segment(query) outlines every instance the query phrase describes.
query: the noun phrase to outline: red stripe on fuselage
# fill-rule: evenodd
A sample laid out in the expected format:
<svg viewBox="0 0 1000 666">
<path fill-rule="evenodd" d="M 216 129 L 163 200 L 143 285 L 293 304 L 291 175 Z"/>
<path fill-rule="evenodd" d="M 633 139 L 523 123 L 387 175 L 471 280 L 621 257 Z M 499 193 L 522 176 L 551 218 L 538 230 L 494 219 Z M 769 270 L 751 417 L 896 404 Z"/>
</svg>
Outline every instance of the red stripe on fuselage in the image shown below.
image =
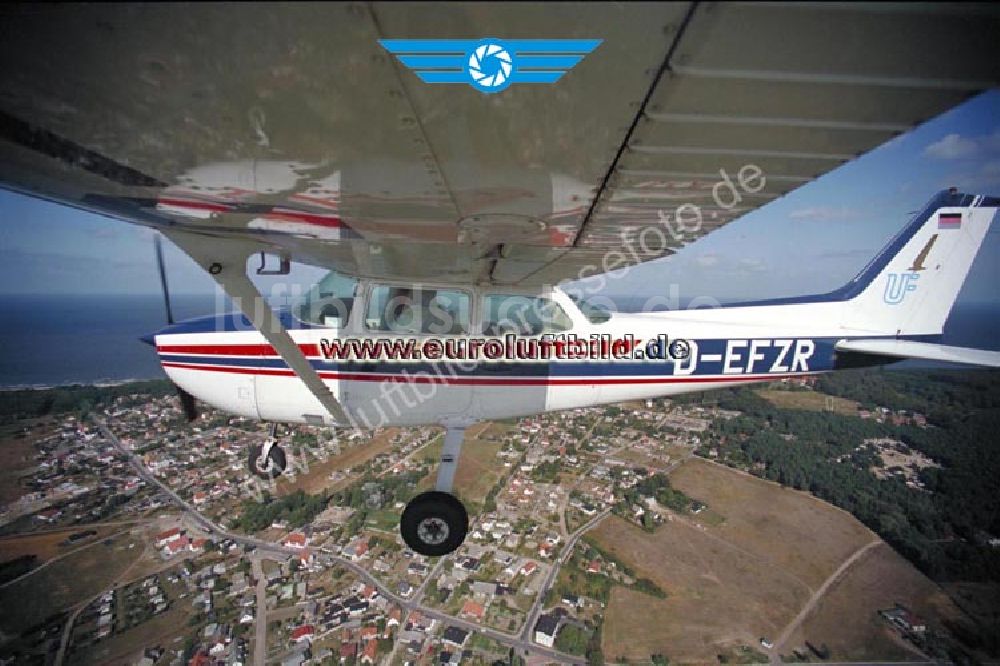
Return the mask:
<svg viewBox="0 0 1000 666">
<path fill-rule="evenodd" d="M 196 354 L 222 356 L 280 356 L 270 344 L 226 344 L 222 345 L 202 344 L 191 344 L 187 345 L 157 345 L 157 353 Z M 306 355 L 320 356 L 321 352 L 318 345 L 312 344 L 299 344 L 299 349 Z"/>
</svg>

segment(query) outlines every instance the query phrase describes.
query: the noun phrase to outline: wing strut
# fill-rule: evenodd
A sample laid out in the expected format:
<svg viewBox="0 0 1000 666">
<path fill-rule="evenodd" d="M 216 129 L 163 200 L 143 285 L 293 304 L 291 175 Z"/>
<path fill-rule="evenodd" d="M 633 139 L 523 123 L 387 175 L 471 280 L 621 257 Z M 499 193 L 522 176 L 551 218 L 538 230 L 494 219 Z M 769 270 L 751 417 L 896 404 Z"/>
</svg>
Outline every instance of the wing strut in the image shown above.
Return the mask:
<svg viewBox="0 0 1000 666">
<path fill-rule="evenodd" d="M 162 232 L 211 275 L 323 406 L 338 425 L 350 425 L 357 429 L 357 425 L 326 385 L 246 274 L 246 263 L 249 256 L 261 250 L 255 245 L 228 240 L 224 243 L 211 241 L 204 236 L 175 230 L 166 230 Z"/>
</svg>

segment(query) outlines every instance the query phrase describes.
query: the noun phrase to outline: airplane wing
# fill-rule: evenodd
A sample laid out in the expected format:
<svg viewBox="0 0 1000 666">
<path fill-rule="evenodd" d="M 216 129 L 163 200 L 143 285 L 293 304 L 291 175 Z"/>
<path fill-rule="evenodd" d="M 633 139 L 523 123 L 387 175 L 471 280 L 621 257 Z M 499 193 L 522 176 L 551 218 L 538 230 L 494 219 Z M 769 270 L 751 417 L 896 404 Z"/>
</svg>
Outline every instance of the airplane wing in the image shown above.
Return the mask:
<svg viewBox="0 0 1000 666">
<path fill-rule="evenodd" d="M 164 230 L 176 238 L 193 238 L 209 267 L 213 253 L 231 260 L 262 250 L 359 276 L 532 286 L 552 283 L 669 255 L 683 245 L 787 193 L 1000 81 L 1000 14 L 990 5 L 728 3 L 161 4 L 134 5 L 8 5 L 0 10 L 0 182 L 4 187 Z M 507 41 L 520 68 L 504 91 L 489 95 L 462 81 L 464 44 L 490 35 Z M 443 40 L 444 56 L 413 51 L 413 39 Z M 562 40 L 570 56 L 538 51 L 536 40 Z"/>
<path fill-rule="evenodd" d="M 850 355 L 889 357 L 896 360 L 917 359 L 967 364 L 990 367 L 1000 367 L 1000 352 L 897 339 L 874 338 L 846 340 L 837 343 L 835 347 L 839 355 L 846 355 L 850 360 Z"/>
</svg>

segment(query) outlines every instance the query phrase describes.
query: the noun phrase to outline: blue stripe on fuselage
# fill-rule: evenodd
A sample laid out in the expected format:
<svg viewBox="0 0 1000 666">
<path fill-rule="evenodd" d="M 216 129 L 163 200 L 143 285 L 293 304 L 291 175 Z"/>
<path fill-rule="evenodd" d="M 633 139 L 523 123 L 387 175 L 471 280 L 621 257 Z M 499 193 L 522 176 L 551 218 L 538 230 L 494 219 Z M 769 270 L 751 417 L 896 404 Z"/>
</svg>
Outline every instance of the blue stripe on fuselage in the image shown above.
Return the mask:
<svg viewBox="0 0 1000 666">
<path fill-rule="evenodd" d="M 681 361 L 675 371 L 673 360 L 618 361 L 485 362 L 438 362 L 337 362 L 311 358 L 310 364 L 319 371 L 386 374 L 399 373 L 436 373 L 445 366 L 451 376 L 514 377 L 593 377 L 733 375 L 823 371 L 833 369 L 835 338 L 756 339 L 713 339 L 692 341 L 693 359 Z M 161 353 L 161 360 L 167 362 L 249 368 L 287 369 L 288 365 L 279 357 L 245 357 Z"/>
</svg>

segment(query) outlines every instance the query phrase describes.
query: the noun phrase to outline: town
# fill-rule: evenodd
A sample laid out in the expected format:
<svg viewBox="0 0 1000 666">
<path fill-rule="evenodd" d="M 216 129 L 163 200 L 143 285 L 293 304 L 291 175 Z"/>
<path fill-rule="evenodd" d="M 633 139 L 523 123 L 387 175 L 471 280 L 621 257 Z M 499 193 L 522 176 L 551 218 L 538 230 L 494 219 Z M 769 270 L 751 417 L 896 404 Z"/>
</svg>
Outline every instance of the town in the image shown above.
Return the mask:
<svg viewBox="0 0 1000 666">
<path fill-rule="evenodd" d="M 398 534 L 398 517 L 408 497 L 431 486 L 443 434 L 438 428 L 388 428 L 364 434 L 305 426 L 278 429 L 290 455 L 289 474 L 267 483 L 246 472 L 246 452 L 269 435 L 266 425 L 209 411 L 189 425 L 174 398 L 130 395 L 97 412 L 39 419 L 21 427 L 34 469 L 21 496 L 3 508 L 1 535 L 47 540 L 48 554 L 4 558 L 1 594 L 53 582 L 60 566 L 74 561 L 75 588 L 29 602 L 11 623 L 21 634 L 5 643 L 0 654 L 19 663 L 256 664 L 383 664 L 606 663 L 601 635 L 613 586 L 653 599 L 665 599 L 667 590 L 588 535 L 609 515 L 649 534 L 670 521 L 712 519 L 713 497 L 693 497 L 670 485 L 669 474 L 697 454 L 708 461 L 719 457 L 719 437 L 712 426 L 741 416 L 737 410 L 664 400 L 570 411 L 471 427 L 455 488 L 471 509 L 469 537 L 457 553 L 433 560 L 408 551 Z M 920 469 L 936 463 L 889 438 L 858 441 L 858 450 L 876 450 L 885 462 L 872 470 L 881 477 L 899 477 L 918 489 Z M 882 411 L 859 413 L 857 418 L 926 423 L 923 416 Z M 902 607 L 885 611 L 896 628 L 915 616 Z M 811 393 L 810 382 L 784 383 L 777 390 Z"/>
</svg>

